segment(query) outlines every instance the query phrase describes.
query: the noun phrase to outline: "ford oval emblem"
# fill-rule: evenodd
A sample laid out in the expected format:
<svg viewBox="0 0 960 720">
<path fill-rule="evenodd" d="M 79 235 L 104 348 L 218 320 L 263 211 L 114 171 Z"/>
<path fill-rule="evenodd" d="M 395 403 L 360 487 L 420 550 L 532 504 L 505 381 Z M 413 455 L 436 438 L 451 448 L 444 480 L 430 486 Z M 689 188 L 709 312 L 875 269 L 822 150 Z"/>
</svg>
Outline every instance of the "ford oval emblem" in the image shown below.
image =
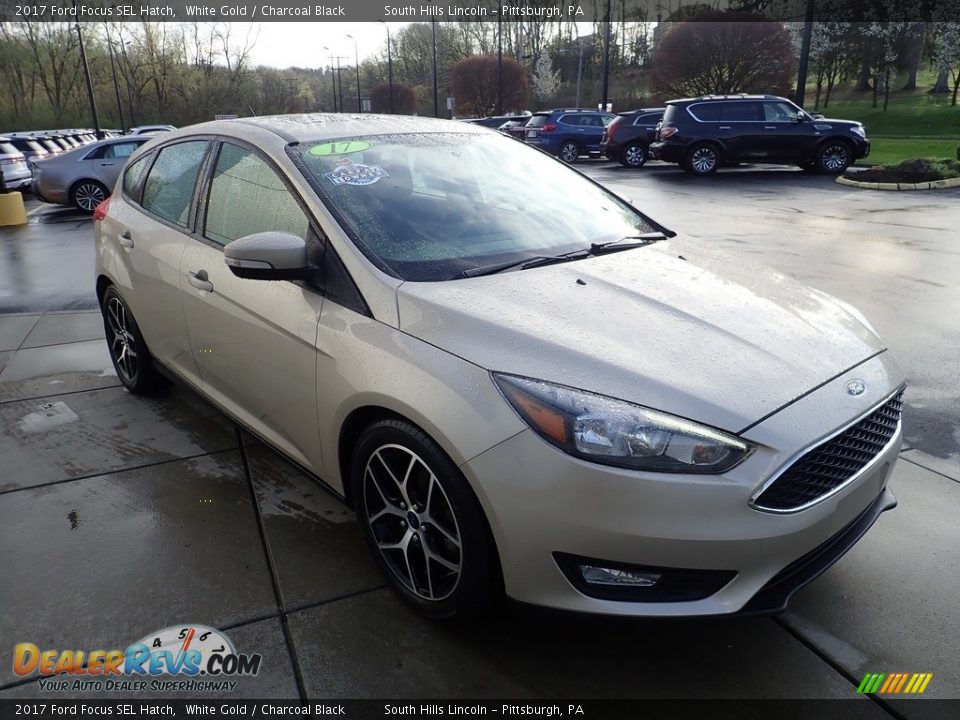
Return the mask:
<svg viewBox="0 0 960 720">
<path fill-rule="evenodd" d="M 845 389 L 848 394 L 852 396 L 859 396 L 865 391 L 866 387 L 865 382 L 859 379 L 854 379 L 847 382 L 845 386 Z"/>
</svg>

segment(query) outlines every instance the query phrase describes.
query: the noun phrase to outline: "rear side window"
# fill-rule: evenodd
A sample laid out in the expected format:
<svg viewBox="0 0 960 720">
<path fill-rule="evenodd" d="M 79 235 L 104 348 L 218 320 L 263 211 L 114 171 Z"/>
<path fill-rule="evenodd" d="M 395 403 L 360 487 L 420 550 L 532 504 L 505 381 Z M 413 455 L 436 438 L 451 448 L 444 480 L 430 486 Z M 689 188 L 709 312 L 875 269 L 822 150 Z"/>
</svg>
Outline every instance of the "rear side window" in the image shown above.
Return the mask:
<svg viewBox="0 0 960 720">
<path fill-rule="evenodd" d="M 756 121 L 760 120 L 759 104 L 751 102 L 732 102 L 730 103 L 722 103 L 721 116 L 722 121 L 743 122 Z"/>
<path fill-rule="evenodd" d="M 189 211 L 199 169 L 208 144 L 206 140 L 182 142 L 162 148 L 146 179 L 141 206 L 148 211 L 183 228 L 188 227 Z"/>
<path fill-rule="evenodd" d="M 123 192 L 131 198 L 139 202 L 139 192 L 140 182 L 144 173 L 149 166 L 149 158 L 152 156 L 146 156 L 131 164 L 126 170 L 123 177 Z"/>
<path fill-rule="evenodd" d="M 721 103 L 699 103 L 694 105 L 690 106 L 689 111 L 694 117 L 702 121 L 709 122 L 721 121 Z"/>
<path fill-rule="evenodd" d="M 545 114 L 540 115 L 534 115 L 528 122 L 526 127 L 531 128 L 541 127 L 545 125 L 549 116 Z"/>
<path fill-rule="evenodd" d="M 127 143 L 116 143 L 107 146 L 102 156 L 104 159 L 117 158 L 126 158 L 131 155 L 140 147 L 141 143 L 133 142 Z"/>
<path fill-rule="evenodd" d="M 676 105 L 669 105 L 666 109 L 663 116 L 663 123 L 666 125 L 672 123 L 675 119 L 679 111 Z"/>
<path fill-rule="evenodd" d="M 293 195 L 275 171 L 253 151 L 230 143 L 223 143 L 210 187 L 204 236 L 222 245 L 250 234 L 268 231 L 288 232 L 307 241 L 310 222 Z"/>
</svg>

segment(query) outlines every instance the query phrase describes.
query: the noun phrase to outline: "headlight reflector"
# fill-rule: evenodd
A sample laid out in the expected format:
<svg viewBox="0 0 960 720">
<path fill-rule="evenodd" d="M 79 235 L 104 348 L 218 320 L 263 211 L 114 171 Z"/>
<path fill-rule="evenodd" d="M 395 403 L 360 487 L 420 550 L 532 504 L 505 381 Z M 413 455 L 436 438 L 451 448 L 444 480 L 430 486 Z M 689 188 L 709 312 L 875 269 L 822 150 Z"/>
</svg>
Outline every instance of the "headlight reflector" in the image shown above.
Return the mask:
<svg viewBox="0 0 960 720">
<path fill-rule="evenodd" d="M 602 395 L 518 376 L 494 373 L 493 378 L 505 397 L 527 424 L 545 439 L 571 455 L 594 462 L 641 470 L 686 473 L 722 473 L 740 463 L 753 449 L 748 443 L 724 432 L 665 413 Z"/>
</svg>

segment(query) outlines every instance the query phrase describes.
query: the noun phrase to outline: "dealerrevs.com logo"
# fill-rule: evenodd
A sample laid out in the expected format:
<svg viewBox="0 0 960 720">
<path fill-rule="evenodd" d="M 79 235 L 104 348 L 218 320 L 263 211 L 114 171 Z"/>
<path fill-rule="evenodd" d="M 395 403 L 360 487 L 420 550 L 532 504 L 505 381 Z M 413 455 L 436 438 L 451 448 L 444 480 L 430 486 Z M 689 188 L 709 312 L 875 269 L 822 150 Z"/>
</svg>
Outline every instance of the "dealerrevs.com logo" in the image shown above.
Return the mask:
<svg viewBox="0 0 960 720">
<path fill-rule="evenodd" d="M 103 691 L 108 692 L 134 692 L 148 690 L 158 692 L 174 692 L 233 691 L 238 683 L 237 677 L 258 675 L 262 661 L 262 655 L 238 653 L 230 639 L 224 633 L 206 626 L 194 624 L 164 628 L 123 649 L 100 650 L 42 649 L 35 644 L 27 642 L 17 644 L 14 649 L 13 671 L 22 678 L 38 673 L 41 692 Z"/>
</svg>

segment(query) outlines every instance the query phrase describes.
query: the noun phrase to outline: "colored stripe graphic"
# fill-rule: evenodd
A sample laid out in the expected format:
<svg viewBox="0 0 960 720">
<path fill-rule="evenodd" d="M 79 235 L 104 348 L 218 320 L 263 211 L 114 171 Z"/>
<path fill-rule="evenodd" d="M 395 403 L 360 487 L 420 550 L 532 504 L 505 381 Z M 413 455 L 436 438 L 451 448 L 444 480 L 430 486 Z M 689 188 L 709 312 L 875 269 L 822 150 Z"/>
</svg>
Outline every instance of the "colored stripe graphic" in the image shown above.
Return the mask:
<svg viewBox="0 0 960 720">
<path fill-rule="evenodd" d="M 933 677 L 933 673 L 866 673 L 857 689 L 858 694 L 919 694 L 923 693 Z"/>
</svg>

